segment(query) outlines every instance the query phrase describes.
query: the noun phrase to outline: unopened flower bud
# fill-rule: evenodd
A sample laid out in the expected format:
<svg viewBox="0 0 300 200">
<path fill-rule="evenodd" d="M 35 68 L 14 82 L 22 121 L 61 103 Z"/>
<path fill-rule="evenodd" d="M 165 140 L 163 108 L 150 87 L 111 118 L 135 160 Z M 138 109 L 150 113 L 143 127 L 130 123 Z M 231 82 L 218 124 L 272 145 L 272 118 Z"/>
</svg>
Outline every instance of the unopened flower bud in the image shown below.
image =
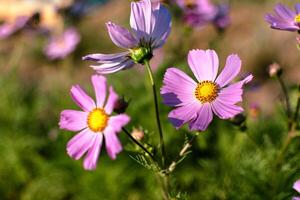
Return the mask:
<svg viewBox="0 0 300 200">
<path fill-rule="evenodd" d="M 126 110 L 128 106 L 130 101 L 126 101 L 124 97 L 124 96 L 120 98 L 119 98 L 115 104 L 114 107 L 114 112 L 118 113 L 119 114 L 124 113 Z"/>
<path fill-rule="evenodd" d="M 131 134 L 133 138 L 139 141 L 141 141 L 144 137 L 144 132 L 140 129 L 134 129 Z"/>
<path fill-rule="evenodd" d="M 274 63 L 270 65 L 268 70 L 270 78 L 271 77 L 280 76 L 282 73 L 282 68 L 278 65 L 280 64 Z"/>
</svg>

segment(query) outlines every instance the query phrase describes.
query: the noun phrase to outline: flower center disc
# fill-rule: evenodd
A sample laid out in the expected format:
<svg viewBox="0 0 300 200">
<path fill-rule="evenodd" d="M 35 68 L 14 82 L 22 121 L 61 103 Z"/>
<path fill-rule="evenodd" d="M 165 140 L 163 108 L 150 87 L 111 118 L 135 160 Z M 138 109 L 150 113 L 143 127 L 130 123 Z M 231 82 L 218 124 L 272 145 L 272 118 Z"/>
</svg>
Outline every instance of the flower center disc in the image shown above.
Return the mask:
<svg viewBox="0 0 300 200">
<path fill-rule="evenodd" d="M 199 83 L 198 83 L 196 88 L 195 91 L 195 95 L 198 100 L 202 103 L 211 102 L 216 99 L 217 95 L 217 91 L 218 87 L 217 86 L 214 82 L 208 81 L 203 81 Z"/>
<path fill-rule="evenodd" d="M 296 16 L 294 20 L 296 24 L 299 24 L 300 22 L 300 14 L 296 15 Z"/>
<path fill-rule="evenodd" d="M 108 122 L 108 116 L 103 109 L 97 108 L 95 109 L 89 113 L 87 122 L 89 129 L 95 132 L 99 132 L 103 131 L 106 127 Z"/>
</svg>

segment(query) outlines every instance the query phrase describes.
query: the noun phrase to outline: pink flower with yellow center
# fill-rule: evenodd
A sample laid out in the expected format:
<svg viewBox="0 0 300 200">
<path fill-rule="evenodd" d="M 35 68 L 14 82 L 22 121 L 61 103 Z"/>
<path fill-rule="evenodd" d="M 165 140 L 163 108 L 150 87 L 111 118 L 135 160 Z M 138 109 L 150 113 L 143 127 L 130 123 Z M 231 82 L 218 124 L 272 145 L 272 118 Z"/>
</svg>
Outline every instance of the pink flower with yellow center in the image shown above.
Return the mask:
<svg viewBox="0 0 300 200">
<path fill-rule="evenodd" d="M 126 125 L 131 119 L 126 114 L 112 115 L 114 106 L 118 99 L 118 96 L 110 85 L 109 94 L 106 101 L 107 91 L 107 85 L 105 76 L 93 75 L 91 79 L 94 89 L 96 98 L 96 102 L 89 96 L 86 93 L 79 85 L 76 85 L 71 88 L 71 95 L 74 101 L 83 111 L 71 110 L 65 110 L 61 112 L 59 125 L 61 129 L 72 131 L 81 131 L 69 141 L 67 145 L 67 152 L 69 156 L 77 160 L 84 156 L 86 153 L 84 160 L 83 165 L 86 170 L 92 170 L 96 168 L 98 158 L 104 138 L 107 153 L 111 159 L 115 159 L 117 154 L 122 151 L 122 146 L 116 134 L 121 131 L 122 127 Z"/>
<path fill-rule="evenodd" d="M 212 50 L 191 50 L 188 55 L 188 63 L 198 82 L 196 82 L 183 72 L 176 68 L 169 68 L 164 76 L 163 85 L 161 89 L 161 94 L 166 105 L 177 107 L 170 112 L 168 116 L 171 123 L 177 128 L 181 127 L 183 124 L 188 123 L 191 130 L 203 131 L 207 129 L 213 118 L 213 113 L 222 119 L 226 119 L 231 118 L 244 111 L 242 108 L 235 104 L 242 101 L 243 85 L 252 80 L 253 76 L 251 74 L 242 80 L 235 83 L 231 83 L 233 79 L 237 76 L 241 68 L 241 60 L 237 55 L 233 54 L 228 57 L 224 68 L 218 76 L 219 61 L 216 52 Z"/>
</svg>

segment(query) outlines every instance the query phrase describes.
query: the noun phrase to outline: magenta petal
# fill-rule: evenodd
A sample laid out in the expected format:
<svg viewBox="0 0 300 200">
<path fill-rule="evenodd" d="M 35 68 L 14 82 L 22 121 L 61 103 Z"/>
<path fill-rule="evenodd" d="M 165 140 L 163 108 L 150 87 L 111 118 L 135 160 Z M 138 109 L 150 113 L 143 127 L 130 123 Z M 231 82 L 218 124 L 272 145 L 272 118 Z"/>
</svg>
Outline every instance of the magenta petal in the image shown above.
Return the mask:
<svg viewBox="0 0 300 200">
<path fill-rule="evenodd" d="M 233 80 L 237 75 L 240 71 L 241 67 L 241 61 L 238 55 L 234 54 L 233 54 L 229 56 L 228 55 L 224 69 L 222 71 L 218 77 L 217 76 L 216 83 L 218 83 L 220 87 L 224 87 L 225 86 Z"/>
<path fill-rule="evenodd" d="M 193 73 L 199 82 L 206 80 L 210 81 L 214 81 L 217 75 L 219 62 L 218 57 L 215 51 L 213 50 L 205 50 L 207 51 L 201 50 L 190 50 L 188 56 L 188 63 Z"/>
<path fill-rule="evenodd" d="M 300 193 L 300 179 L 298 180 L 294 183 L 293 188 L 294 189 L 299 193 Z"/>
<path fill-rule="evenodd" d="M 103 139 L 103 135 L 101 134 L 96 134 L 96 137 L 95 135 L 93 143 L 92 145 L 88 151 L 83 163 L 84 169 L 88 170 L 92 170 L 96 169 L 97 163 L 101 148 Z"/>
<path fill-rule="evenodd" d="M 68 142 L 67 147 L 67 152 L 69 156 L 77 160 L 81 158 L 89 149 L 92 146 L 94 138 L 95 138 L 96 134 L 92 132 L 87 128 L 88 129 L 85 129 L 76 135 Z"/>
<path fill-rule="evenodd" d="M 106 78 L 102 76 L 98 75 L 93 75 L 91 79 L 94 89 L 96 97 L 96 102 L 97 108 L 103 108 L 103 106 L 106 96 L 106 89 L 107 85 L 106 82 Z"/>
<path fill-rule="evenodd" d="M 296 14 L 300 14 L 300 3 L 298 3 L 296 4 L 295 5 Z"/>
<path fill-rule="evenodd" d="M 77 105 L 82 109 L 87 112 L 91 111 L 92 110 L 96 107 L 94 100 L 89 96 L 86 93 L 79 85 L 74 85 L 76 86 L 72 86 L 71 90 L 71 94 L 72 98 Z"/>
<path fill-rule="evenodd" d="M 129 49 L 135 47 L 138 43 L 138 42 L 129 31 L 125 28 L 110 22 L 106 23 L 106 25 L 111 39 L 118 47 Z"/>
<path fill-rule="evenodd" d="M 300 197 L 293 197 L 292 200 L 300 200 Z"/>
<path fill-rule="evenodd" d="M 268 14 L 265 16 L 265 20 L 271 25 L 271 28 L 276 29 L 290 31 L 296 31 L 300 28 L 296 25 L 295 25 L 293 21 L 288 22 L 282 19 L 278 16 L 277 15 L 275 16 L 270 15 L 272 14 Z"/>
<path fill-rule="evenodd" d="M 112 86 L 110 86 L 109 90 L 109 94 L 107 102 L 104 109 L 105 109 L 105 112 L 109 115 L 111 114 L 114 108 L 116 101 L 117 103 L 118 97 L 118 96 L 114 90 Z"/>
<path fill-rule="evenodd" d="M 126 125 L 130 121 L 130 117 L 128 115 L 124 114 L 118 114 L 120 115 L 113 116 L 112 115 L 109 119 L 108 125 L 109 123 L 109 125 L 114 131 L 119 132 L 121 131 L 122 127 Z"/>
<path fill-rule="evenodd" d="M 87 120 L 88 114 L 87 112 L 72 110 L 65 110 L 61 112 L 60 116 L 60 120 L 59 125 L 61 129 L 63 129 L 71 131 L 79 131 L 87 127 Z"/>
<path fill-rule="evenodd" d="M 164 103 L 171 106 L 176 106 L 181 105 L 188 104 L 192 102 L 196 99 L 194 95 L 195 89 L 197 86 L 196 82 L 191 79 L 190 77 L 180 70 L 175 68 L 168 68 L 164 76 L 163 83 L 164 84 L 162 88 L 161 89 L 161 94 L 163 98 Z"/>
<path fill-rule="evenodd" d="M 240 107 L 236 105 L 228 104 L 225 102 L 223 102 L 217 98 L 211 105 L 212 105 L 213 112 L 220 118 L 223 119 L 227 119 L 231 118 L 240 113 L 243 112 L 243 108 Z"/>
<path fill-rule="evenodd" d="M 208 126 L 211 122 L 213 118 L 212 110 L 211 109 L 211 105 L 208 103 L 206 103 L 201 106 L 202 107 L 198 110 L 197 114 L 197 118 L 192 121 L 189 126 L 190 130 L 193 131 L 202 131 L 206 130 Z"/>
<path fill-rule="evenodd" d="M 112 160 L 116 159 L 116 155 L 122 151 L 122 146 L 117 136 L 115 131 L 114 131 L 112 127 L 108 126 L 104 131 L 104 135 L 105 139 L 106 150 L 109 156 Z"/>
<path fill-rule="evenodd" d="M 278 4 L 276 5 L 274 10 L 276 14 L 282 18 L 284 20 L 288 22 L 289 21 L 293 21 L 296 15 L 296 14 L 287 7 L 281 4 Z"/>
<path fill-rule="evenodd" d="M 141 0 L 143 1 L 136 2 L 132 2 L 131 5 L 130 24 L 132 29 L 135 31 L 136 35 L 139 39 L 143 38 L 148 40 L 149 39 L 149 34 L 151 33 L 152 23 L 152 12 L 151 1 L 149 0 Z"/>
<path fill-rule="evenodd" d="M 189 104 L 185 105 L 184 105 L 173 110 L 169 113 L 168 117 L 171 123 L 177 128 L 179 128 L 184 124 L 192 120 L 194 120 L 199 109 L 201 109 L 201 105 L 200 102 L 195 101 Z"/>
</svg>

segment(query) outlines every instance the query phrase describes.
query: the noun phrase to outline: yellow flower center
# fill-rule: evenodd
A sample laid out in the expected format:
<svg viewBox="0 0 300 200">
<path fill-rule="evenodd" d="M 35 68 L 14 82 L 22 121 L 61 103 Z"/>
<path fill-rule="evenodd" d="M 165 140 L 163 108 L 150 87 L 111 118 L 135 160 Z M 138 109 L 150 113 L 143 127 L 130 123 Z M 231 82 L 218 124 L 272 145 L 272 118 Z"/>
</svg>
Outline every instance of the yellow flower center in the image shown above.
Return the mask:
<svg viewBox="0 0 300 200">
<path fill-rule="evenodd" d="M 93 131 L 94 132 L 99 132 L 103 131 L 106 127 L 108 122 L 109 117 L 105 112 L 104 110 L 100 108 L 97 108 L 95 109 L 89 113 L 87 122 L 89 129 Z"/>
<path fill-rule="evenodd" d="M 198 100 L 202 103 L 211 102 L 216 99 L 218 90 L 217 84 L 211 81 L 203 81 L 199 83 L 198 83 L 196 88 L 195 91 L 195 95 Z"/>
<path fill-rule="evenodd" d="M 296 15 L 296 17 L 294 19 L 295 23 L 300 23 L 300 14 Z"/>
</svg>

